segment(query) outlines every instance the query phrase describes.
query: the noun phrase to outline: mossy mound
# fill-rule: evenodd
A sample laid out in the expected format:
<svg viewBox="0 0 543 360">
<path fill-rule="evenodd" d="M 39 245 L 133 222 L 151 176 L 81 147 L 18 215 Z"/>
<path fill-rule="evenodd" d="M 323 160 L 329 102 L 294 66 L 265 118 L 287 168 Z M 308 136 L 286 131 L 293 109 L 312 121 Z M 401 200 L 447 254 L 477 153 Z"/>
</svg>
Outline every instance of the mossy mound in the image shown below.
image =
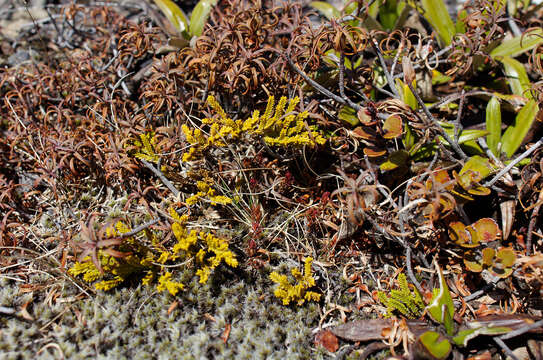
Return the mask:
<svg viewBox="0 0 543 360">
<path fill-rule="evenodd" d="M 143 286 L 115 289 L 108 293 L 100 292 L 93 297 L 69 303 L 59 299 L 50 306 L 44 301 L 33 301 L 27 308 L 34 321 L 27 321 L 14 317 L 4 317 L 0 319 L 0 351 L 3 359 L 58 358 L 83 359 L 89 358 L 144 359 L 295 359 L 322 358 L 325 354 L 312 348 L 312 329 L 319 324 L 319 305 L 313 304 L 294 308 L 282 306 L 279 300 L 273 297 L 269 284 L 261 279 L 217 279 L 205 285 L 200 284 L 187 270 L 183 275 L 187 288 L 175 298 L 165 292 L 157 293 L 151 288 Z M 17 284 L 2 279 L 0 294 L 0 303 L 16 307 L 30 300 L 30 293 L 14 297 L 19 291 Z M 64 289 L 64 299 L 77 294 L 77 288 Z M 169 312 L 174 301 L 178 301 L 179 305 Z M 227 327 L 232 328 L 224 341 Z"/>
</svg>

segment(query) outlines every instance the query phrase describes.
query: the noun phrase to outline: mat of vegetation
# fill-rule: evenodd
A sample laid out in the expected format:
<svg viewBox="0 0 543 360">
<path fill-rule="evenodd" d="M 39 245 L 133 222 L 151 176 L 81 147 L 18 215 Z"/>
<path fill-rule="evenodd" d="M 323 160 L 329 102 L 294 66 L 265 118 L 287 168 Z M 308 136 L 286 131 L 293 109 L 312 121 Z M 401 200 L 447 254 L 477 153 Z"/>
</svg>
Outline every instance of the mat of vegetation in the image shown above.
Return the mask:
<svg viewBox="0 0 543 360">
<path fill-rule="evenodd" d="M 543 359 L 543 233 L 540 209 L 543 203 L 543 27 L 543 5 L 527 0 L 475 0 L 454 6 L 439 0 L 364 0 L 344 2 L 190 1 L 155 0 L 146 2 L 29 2 L 25 6 L 4 0 L 0 16 L 0 358 L 71 358 L 306 359 L 313 358 L 536 359 Z"/>
</svg>

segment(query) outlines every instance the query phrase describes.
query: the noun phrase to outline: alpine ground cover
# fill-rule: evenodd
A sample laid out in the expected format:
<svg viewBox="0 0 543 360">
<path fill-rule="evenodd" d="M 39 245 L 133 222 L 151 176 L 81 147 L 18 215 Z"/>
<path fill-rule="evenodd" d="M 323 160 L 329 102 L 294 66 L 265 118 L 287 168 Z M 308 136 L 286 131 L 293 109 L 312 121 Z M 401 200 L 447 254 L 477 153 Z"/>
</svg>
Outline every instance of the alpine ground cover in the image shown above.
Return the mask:
<svg viewBox="0 0 543 360">
<path fill-rule="evenodd" d="M 0 302 L 2 349 L 13 359 L 32 353 L 44 356 L 135 356 L 123 349 L 143 323 L 154 324 L 130 348 L 152 357 L 171 356 L 168 338 L 182 351 L 199 351 L 197 357 L 232 357 L 295 358 L 391 356 L 437 359 L 541 356 L 542 231 L 541 225 L 543 86 L 543 6 L 529 1 L 476 0 L 451 9 L 441 0 L 320 2 L 210 1 L 177 4 L 169 0 L 157 0 L 140 4 L 111 3 L 7 5 L 1 24 L 13 24 L 25 13 L 29 23 L 1 36 L 0 105 L 0 266 L 4 292 Z M 136 309 L 120 305 L 138 296 Z M 146 314 L 139 324 L 133 312 Z"/>
</svg>

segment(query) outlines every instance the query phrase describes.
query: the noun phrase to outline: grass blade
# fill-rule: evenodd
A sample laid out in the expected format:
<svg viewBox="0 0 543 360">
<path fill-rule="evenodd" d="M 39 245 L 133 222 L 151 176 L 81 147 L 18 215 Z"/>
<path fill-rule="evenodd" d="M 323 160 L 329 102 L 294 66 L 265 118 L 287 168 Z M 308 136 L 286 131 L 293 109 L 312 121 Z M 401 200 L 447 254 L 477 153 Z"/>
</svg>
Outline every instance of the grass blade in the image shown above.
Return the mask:
<svg viewBox="0 0 543 360">
<path fill-rule="evenodd" d="M 180 34 L 187 30 L 188 26 L 188 22 L 186 17 L 182 10 L 171 0 L 153 0 L 162 12 L 175 27 L 179 32 Z"/>
</svg>

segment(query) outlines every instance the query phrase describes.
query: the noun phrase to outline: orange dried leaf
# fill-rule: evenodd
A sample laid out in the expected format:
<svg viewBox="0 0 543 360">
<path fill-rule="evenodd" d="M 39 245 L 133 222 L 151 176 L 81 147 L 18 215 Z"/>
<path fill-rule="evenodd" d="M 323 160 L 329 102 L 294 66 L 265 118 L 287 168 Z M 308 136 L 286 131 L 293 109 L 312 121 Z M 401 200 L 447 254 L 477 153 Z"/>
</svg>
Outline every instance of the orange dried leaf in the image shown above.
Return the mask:
<svg viewBox="0 0 543 360">
<path fill-rule="evenodd" d="M 500 230 L 498 225 L 494 219 L 488 218 L 483 218 L 475 222 L 469 227 L 475 232 L 472 235 L 472 237 L 475 233 L 478 239 L 477 242 L 490 242 L 496 240 L 500 234 Z"/>
<path fill-rule="evenodd" d="M 370 140 L 375 138 L 375 134 L 373 134 L 366 132 L 363 128 L 363 127 L 358 126 L 360 127 L 356 127 L 353 131 L 353 134 L 358 137 L 366 140 Z"/>
<path fill-rule="evenodd" d="M 403 131 L 403 123 L 401 118 L 397 115 L 393 115 L 388 117 L 385 121 L 383 126 L 383 130 L 385 130 L 385 135 L 384 133 L 383 138 L 388 139 L 393 139 L 398 137 L 402 135 Z"/>
<path fill-rule="evenodd" d="M 379 150 L 378 148 L 372 147 L 365 147 L 363 150 L 364 154 L 365 154 L 369 157 L 377 157 L 382 156 L 386 154 L 386 150 Z"/>
<path fill-rule="evenodd" d="M 315 346 L 319 346 L 319 345 L 323 347 L 327 350 L 333 353 L 337 351 L 339 347 L 339 344 L 338 339 L 331 331 L 327 330 L 323 330 L 318 332 L 315 336 L 314 342 Z"/>
</svg>

